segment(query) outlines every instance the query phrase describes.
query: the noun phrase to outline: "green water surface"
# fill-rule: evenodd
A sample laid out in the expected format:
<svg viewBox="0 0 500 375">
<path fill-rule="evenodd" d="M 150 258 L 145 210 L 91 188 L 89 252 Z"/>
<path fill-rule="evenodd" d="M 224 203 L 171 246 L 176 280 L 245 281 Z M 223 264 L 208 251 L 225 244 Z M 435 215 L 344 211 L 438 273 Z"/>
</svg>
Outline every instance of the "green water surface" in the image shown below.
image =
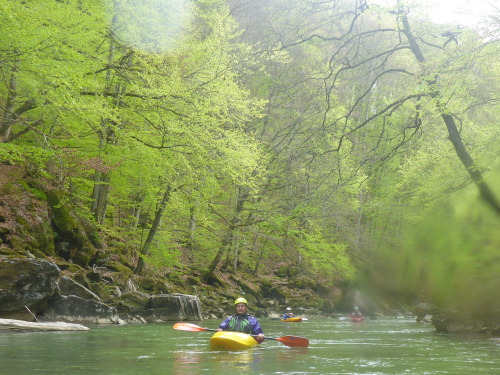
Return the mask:
<svg viewBox="0 0 500 375">
<path fill-rule="evenodd" d="M 271 337 L 290 335 L 307 337 L 310 341 L 309 348 L 290 348 L 275 340 L 267 340 L 261 345 L 253 349 L 237 352 L 210 351 L 208 341 L 213 332 L 189 332 L 172 330 L 173 322 L 159 324 L 90 326 L 90 332 L 12 332 L 0 331 L 0 375 L 83 374 L 123 375 L 134 374 L 164 374 L 187 375 L 210 374 L 352 374 L 380 375 L 407 374 L 500 375 L 500 340 L 481 335 L 437 334 L 432 325 L 417 323 L 412 319 L 380 318 L 376 320 L 367 320 L 361 324 L 339 319 L 313 319 L 300 323 L 286 323 L 262 317 L 260 321 L 266 334 Z M 194 323 L 207 328 L 216 328 L 221 321 L 208 320 Z"/>
</svg>

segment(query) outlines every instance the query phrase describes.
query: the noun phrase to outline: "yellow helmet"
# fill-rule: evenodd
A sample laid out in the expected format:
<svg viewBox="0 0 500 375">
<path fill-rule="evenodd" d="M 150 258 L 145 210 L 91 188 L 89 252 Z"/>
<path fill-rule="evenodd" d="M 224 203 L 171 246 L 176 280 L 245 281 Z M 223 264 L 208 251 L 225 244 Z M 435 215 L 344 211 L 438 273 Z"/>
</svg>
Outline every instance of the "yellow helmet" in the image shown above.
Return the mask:
<svg viewBox="0 0 500 375">
<path fill-rule="evenodd" d="M 234 303 L 234 305 L 236 305 L 240 303 L 243 303 L 247 305 L 248 307 L 248 303 L 246 299 L 244 298 L 237 298 Z"/>
</svg>

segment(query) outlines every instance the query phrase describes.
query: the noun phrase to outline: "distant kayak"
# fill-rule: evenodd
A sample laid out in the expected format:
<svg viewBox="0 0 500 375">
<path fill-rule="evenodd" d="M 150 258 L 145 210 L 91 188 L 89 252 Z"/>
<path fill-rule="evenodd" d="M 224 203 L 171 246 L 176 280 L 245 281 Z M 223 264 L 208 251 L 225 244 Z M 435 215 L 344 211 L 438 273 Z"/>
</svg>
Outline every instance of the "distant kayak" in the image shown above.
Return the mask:
<svg viewBox="0 0 500 375">
<path fill-rule="evenodd" d="M 298 317 L 289 317 L 291 318 L 283 319 L 279 319 L 283 322 L 301 322 L 302 320 L 302 318 Z"/>
<path fill-rule="evenodd" d="M 362 317 L 356 317 L 358 318 L 351 317 L 351 322 L 363 322 L 364 320 L 364 318 Z"/>
<path fill-rule="evenodd" d="M 240 350 L 249 349 L 259 344 L 253 337 L 247 334 L 239 332 L 225 331 L 220 331 L 222 332 L 217 332 L 211 337 L 210 342 L 210 348 L 214 350 Z"/>
</svg>

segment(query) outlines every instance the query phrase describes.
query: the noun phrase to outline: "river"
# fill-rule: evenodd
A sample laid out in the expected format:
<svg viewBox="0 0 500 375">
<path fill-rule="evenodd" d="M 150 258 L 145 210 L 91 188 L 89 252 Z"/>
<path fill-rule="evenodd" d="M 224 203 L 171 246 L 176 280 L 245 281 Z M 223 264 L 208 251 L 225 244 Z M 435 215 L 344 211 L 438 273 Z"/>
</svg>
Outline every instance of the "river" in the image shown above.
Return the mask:
<svg viewBox="0 0 500 375">
<path fill-rule="evenodd" d="M 479 335 L 445 334 L 435 333 L 433 325 L 416 323 L 414 319 L 381 318 L 353 324 L 349 320 L 329 319 L 313 319 L 300 323 L 285 323 L 267 318 L 261 318 L 260 322 L 267 335 L 274 338 L 289 335 L 307 337 L 310 341 L 309 348 L 291 348 L 275 340 L 267 340 L 256 348 L 238 352 L 211 351 L 207 345 L 212 332 L 189 332 L 173 330 L 172 323 L 137 325 L 122 325 L 90 326 L 90 332 L 0 332 L 0 375 L 48 375 L 61 374 L 126 375 L 131 374 L 150 375 L 249 374 L 308 374 L 418 375 L 448 374 L 453 375 L 500 374 L 500 339 Z M 196 324 L 209 328 L 216 328 L 220 320 L 207 320 Z"/>
</svg>

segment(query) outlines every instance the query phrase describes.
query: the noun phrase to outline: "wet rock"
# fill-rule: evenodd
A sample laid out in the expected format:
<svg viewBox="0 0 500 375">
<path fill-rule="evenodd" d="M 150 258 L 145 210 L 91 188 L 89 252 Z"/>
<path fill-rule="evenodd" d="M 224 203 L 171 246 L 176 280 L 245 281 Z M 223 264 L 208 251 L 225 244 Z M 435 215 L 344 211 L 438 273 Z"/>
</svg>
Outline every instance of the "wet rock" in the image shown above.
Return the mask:
<svg viewBox="0 0 500 375">
<path fill-rule="evenodd" d="M 54 264 L 45 260 L 30 258 L 22 258 L 0 257 L 0 316 L 11 315 L 17 311 L 25 315 L 27 308 L 35 313 L 43 310 L 46 302 L 57 290 L 57 280 L 60 275 L 60 269 Z"/>
<path fill-rule="evenodd" d="M 66 276 L 64 276 L 59 279 L 58 284 L 60 291 L 61 295 L 74 295 L 80 297 L 84 299 L 88 299 L 97 301 L 101 301 L 99 297 L 91 291 L 79 283 Z"/>
<path fill-rule="evenodd" d="M 147 309 L 145 310 L 139 311 L 136 313 L 135 314 L 136 317 L 139 317 L 148 323 L 155 323 L 162 322 L 162 320 L 158 319 L 156 315 L 155 314 L 155 310 L 153 309 Z"/>
<path fill-rule="evenodd" d="M 132 292 L 124 294 L 120 297 L 122 302 L 130 307 L 130 312 L 136 312 L 145 309 L 149 302 L 151 298 L 149 294 L 137 291 L 136 292 Z"/>
<path fill-rule="evenodd" d="M 154 309 L 156 317 L 161 320 L 173 321 L 178 320 L 192 320 L 197 321 L 202 320 L 201 309 L 201 304 L 199 298 L 193 295 L 188 295 L 173 293 L 175 294 L 168 294 L 152 295 L 147 307 Z"/>
<path fill-rule="evenodd" d="M 61 296 L 58 298 L 49 301 L 43 315 L 43 320 L 54 321 L 60 321 L 87 324 L 101 324 L 120 323 L 120 321 L 116 308 L 112 307 L 100 302 L 93 300 L 87 300 L 77 296 L 72 295 L 68 296 Z"/>
<path fill-rule="evenodd" d="M 97 295 L 99 296 L 101 301 L 108 304 L 112 302 L 113 298 L 106 287 L 101 283 L 93 283 L 91 286 L 91 291 Z"/>
</svg>

